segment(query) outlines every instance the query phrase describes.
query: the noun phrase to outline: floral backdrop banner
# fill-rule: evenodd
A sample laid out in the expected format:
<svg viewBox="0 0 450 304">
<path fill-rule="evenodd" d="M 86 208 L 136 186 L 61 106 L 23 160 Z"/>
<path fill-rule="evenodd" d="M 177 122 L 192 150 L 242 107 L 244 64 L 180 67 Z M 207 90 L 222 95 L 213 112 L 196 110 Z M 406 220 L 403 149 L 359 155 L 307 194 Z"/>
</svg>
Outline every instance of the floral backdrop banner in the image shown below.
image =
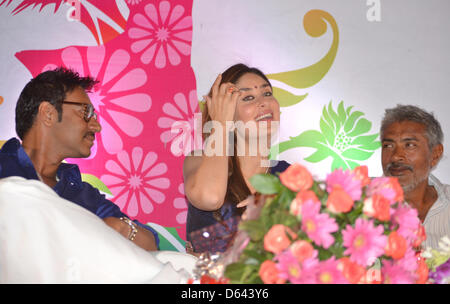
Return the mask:
<svg viewBox="0 0 450 304">
<path fill-rule="evenodd" d="M 348 0 L 343 1 L 323 0 L 245 1 L 227 0 L 0 0 L 0 36 L 2 43 L 0 50 L 0 145 L 14 135 L 14 109 L 20 91 L 30 79 L 43 71 L 60 66 L 70 67 L 83 75 L 92 75 L 100 82 L 89 95 L 98 113 L 102 130 L 88 159 L 67 159 L 80 166 L 84 180 L 94 185 L 131 217 L 150 224 L 167 238 L 177 250 L 182 251 L 187 209 L 182 174 L 184 155 L 199 144 L 195 137 L 201 96 L 207 93 L 216 76 L 232 64 L 240 62 L 259 68 L 268 74 L 281 107 L 281 133 L 272 153 L 273 157 L 303 164 L 321 179 L 334 168 L 351 168 L 363 164 L 368 165 L 372 174 L 381 175 L 379 124 L 385 109 L 399 104 L 415 104 L 435 113 L 445 132 L 450 129 L 450 122 L 445 119 L 450 113 L 444 90 L 449 84 L 450 57 L 446 55 L 450 46 L 450 38 L 446 32 L 450 26 L 446 13 L 450 8 L 447 0 L 422 1 Z M 450 163 L 445 156 L 434 173 L 446 183 L 450 180 Z"/>
</svg>

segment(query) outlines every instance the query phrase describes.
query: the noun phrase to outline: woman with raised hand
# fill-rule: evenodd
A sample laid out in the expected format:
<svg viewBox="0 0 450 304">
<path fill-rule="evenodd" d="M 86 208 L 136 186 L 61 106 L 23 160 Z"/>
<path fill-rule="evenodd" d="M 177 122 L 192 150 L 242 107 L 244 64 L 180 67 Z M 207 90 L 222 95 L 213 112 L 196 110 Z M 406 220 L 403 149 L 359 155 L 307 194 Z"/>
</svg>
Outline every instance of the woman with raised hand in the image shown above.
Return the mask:
<svg viewBox="0 0 450 304">
<path fill-rule="evenodd" d="M 202 118 L 204 146 L 203 151 L 195 151 L 185 158 L 183 169 L 185 191 L 188 201 L 187 232 L 188 252 L 193 244 L 193 252 L 223 252 L 230 246 L 240 217 L 245 209 L 249 195 L 254 194 L 255 190 L 249 181 L 254 174 L 283 172 L 289 165 L 286 161 L 272 162 L 275 166 L 269 166 L 268 156 L 271 140 L 277 135 L 280 116 L 280 107 L 272 92 L 272 87 L 268 79 L 260 70 L 237 63 L 218 76 L 207 96 Z"/>
</svg>

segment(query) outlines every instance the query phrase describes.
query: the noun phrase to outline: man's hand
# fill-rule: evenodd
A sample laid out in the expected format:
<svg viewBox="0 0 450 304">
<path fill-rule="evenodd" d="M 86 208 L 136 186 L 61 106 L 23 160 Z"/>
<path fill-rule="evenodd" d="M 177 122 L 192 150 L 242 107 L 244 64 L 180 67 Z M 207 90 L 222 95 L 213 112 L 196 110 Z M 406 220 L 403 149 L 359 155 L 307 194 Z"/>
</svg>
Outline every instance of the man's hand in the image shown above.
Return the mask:
<svg viewBox="0 0 450 304">
<path fill-rule="evenodd" d="M 154 236 L 151 232 L 143 228 L 136 226 L 138 231 L 135 238 L 134 243 L 140 247 L 148 251 L 158 251 L 156 244 Z M 103 219 L 106 224 L 115 230 L 123 236 L 128 239 L 131 231 L 131 227 L 126 223 L 118 218 L 114 217 L 107 217 Z"/>
</svg>

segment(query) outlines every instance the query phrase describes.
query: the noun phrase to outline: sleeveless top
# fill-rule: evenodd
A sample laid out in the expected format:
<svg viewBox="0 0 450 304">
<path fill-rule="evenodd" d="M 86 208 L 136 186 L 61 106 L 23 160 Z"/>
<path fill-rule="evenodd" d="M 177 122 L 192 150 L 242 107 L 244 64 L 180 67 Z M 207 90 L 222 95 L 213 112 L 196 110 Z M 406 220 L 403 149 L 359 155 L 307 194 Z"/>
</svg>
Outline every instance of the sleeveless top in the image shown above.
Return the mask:
<svg viewBox="0 0 450 304">
<path fill-rule="evenodd" d="M 196 252 L 202 252 L 206 251 L 215 252 L 222 252 L 226 250 L 226 242 L 222 242 L 218 239 L 224 234 L 230 235 L 237 230 L 237 223 L 238 221 L 236 204 L 227 202 L 225 202 L 219 210 L 224 222 L 222 226 L 213 215 L 215 211 L 206 211 L 198 209 L 188 202 L 188 210 L 186 226 L 186 235 L 187 241 L 191 242 Z M 286 170 L 291 165 L 285 161 L 278 161 L 276 165 L 270 168 L 270 173 L 273 174 L 280 173 Z M 199 238 L 204 238 L 206 235 L 209 239 L 208 242 L 203 242 Z"/>
</svg>

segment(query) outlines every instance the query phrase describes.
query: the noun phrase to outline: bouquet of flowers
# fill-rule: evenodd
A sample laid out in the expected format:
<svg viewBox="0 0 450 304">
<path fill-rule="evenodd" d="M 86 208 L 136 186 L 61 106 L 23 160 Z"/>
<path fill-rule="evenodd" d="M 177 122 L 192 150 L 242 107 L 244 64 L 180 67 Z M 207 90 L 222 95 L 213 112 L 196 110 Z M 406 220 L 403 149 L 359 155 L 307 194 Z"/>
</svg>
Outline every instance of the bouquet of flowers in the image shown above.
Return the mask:
<svg viewBox="0 0 450 304">
<path fill-rule="evenodd" d="M 294 164 L 278 176 L 265 174 L 253 176 L 251 183 L 259 193 L 248 207 L 239 225 L 239 230 L 233 245 L 225 254 L 221 262 L 225 266 L 224 277 L 231 283 L 364 283 L 425 283 L 428 278 L 428 266 L 418 251 L 426 236 L 416 210 L 403 201 L 403 191 L 396 178 L 382 177 L 369 179 L 367 166 L 359 166 L 352 170 L 338 169 L 328 175 L 325 181 L 315 181 L 309 171 L 300 164 Z"/>
</svg>

